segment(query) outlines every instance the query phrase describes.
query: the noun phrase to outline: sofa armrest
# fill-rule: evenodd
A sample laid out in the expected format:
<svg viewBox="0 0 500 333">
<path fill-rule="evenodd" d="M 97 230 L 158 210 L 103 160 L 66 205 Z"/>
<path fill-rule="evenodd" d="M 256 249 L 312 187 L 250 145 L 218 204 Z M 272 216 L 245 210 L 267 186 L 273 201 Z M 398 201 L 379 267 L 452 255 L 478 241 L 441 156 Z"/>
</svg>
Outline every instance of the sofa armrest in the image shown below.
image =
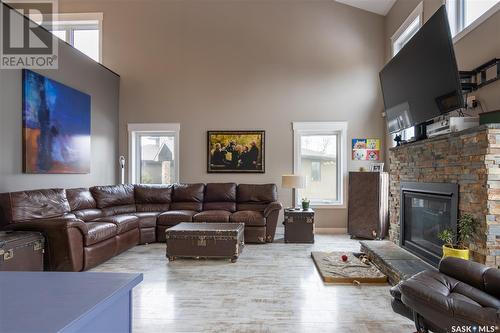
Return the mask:
<svg viewBox="0 0 500 333">
<path fill-rule="evenodd" d="M 264 215 L 266 219 L 266 242 L 270 243 L 274 241 L 275 234 L 279 215 L 279 213 L 282 208 L 282 204 L 279 202 L 270 202 L 264 211 Z"/>
<path fill-rule="evenodd" d="M 272 202 L 265 208 L 264 213 L 264 215 L 266 218 L 270 216 L 273 212 L 277 211 L 279 212 L 282 208 L 283 207 L 281 203 L 279 202 Z"/>
<path fill-rule="evenodd" d="M 56 271 L 81 271 L 83 268 L 83 251 L 84 237 L 88 232 L 85 222 L 77 219 L 66 219 L 60 218 L 58 219 L 51 219 L 35 220 L 11 224 L 6 227 L 7 230 L 22 231 L 33 231 L 40 232 L 44 235 L 46 242 L 44 257 L 44 264 L 45 270 Z"/>
<path fill-rule="evenodd" d="M 439 272 L 446 275 L 454 278 L 459 281 L 463 282 L 476 288 L 481 290 L 485 290 L 484 275 L 489 268 L 489 267 L 472 261 L 451 257 L 447 257 L 442 259 L 439 265 Z"/>
</svg>

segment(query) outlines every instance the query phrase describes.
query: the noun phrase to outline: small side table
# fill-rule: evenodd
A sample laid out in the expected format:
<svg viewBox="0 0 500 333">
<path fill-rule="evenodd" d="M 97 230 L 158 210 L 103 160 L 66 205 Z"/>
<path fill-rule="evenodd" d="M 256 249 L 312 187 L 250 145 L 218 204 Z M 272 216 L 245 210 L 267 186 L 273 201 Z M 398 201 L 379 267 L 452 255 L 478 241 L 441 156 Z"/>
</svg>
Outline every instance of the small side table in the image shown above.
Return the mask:
<svg viewBox="0 0 500 333">
<path fill-rule="evenodd" d="M 285 209 L 284 214 L 285 239 L 285 243 L 314 243 L 314 210 L 310 209 L 306 210 Z"/>
</svg>

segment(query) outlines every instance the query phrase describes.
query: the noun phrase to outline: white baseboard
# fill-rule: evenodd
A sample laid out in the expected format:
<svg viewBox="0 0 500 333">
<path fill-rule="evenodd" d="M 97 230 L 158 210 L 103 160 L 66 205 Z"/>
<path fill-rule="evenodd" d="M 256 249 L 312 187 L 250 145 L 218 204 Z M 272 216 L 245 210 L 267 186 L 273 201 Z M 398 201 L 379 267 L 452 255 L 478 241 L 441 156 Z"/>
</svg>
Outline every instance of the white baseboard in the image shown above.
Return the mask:
<svg viewBox="0 0 500 333">
<path fill-rule="evenodd" d="M 318 234 L 347 234 L 347 228 L 317 228 L 316 226 L 315 231 L 315 233 Z"/>
</svg>

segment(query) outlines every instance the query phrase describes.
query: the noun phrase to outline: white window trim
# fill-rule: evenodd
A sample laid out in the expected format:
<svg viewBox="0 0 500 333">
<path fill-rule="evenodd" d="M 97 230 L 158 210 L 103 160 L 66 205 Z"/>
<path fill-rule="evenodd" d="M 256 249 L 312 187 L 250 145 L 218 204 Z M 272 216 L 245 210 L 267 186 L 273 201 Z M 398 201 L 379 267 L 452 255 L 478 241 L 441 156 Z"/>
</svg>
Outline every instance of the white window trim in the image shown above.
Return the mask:
<svg viewBox="0 0 500 333">
<path fill-rule="evenodd" d="M 51 20 L 54 24 L 52 26 L 53 30 L 61 30 L 57 28 L 61 25 L 64 29 L 64 26 L 81 25 L 97 25 L 99 33 L 99 62 L 102 63 L 102 50 L 103 40 L 102 36 L 103 32 L 103 20 L 104 16 L 102 12 L 89 12 L 85 13 L 56 13 L 52 15 Z M 68 35 L 66 42 L 71 45 L 73 44 Z"/>
<path fill-rule="evenodd" d="M 417 5 L 417 6 L 410 14 L 403 23 L 396 31 L 391 38 L 391 56 L 393 57 L 395 54 L 394 44 L 399 38 L 418 17 L 419 19 L 419 29 L 423 24 L 423 1 Z"/>
<path fill-rule="evenodd" d="M 462 30 L 453 37 L 453 42 L 454 44 L 464 37 L 472 31 L 474 30 L 484 22 L 487 20 L 497 12 L 500 11 L 500 2 L 496 4 L 484 13 L 478 18 L 474 21 L 468 26 Z M 456 22 L 452 23 L 456 25 Z"/>
<path fill-rule="evenodd" d="M 135 160 L 136 162 L 136 145 L 135 145 L 137 134 L 165 132 L 173 134 L 175 142 L 174 147 L 174 158 L 175 164 L 174 183 L 179 183 L 179 177 L 180 164 L 179 155 L 179 149 L 180 145 L 179 141 L 180 125 L 179 123 L 128 123 L 128 138 L 129 136 L 128 145 L 129 158 L 128 160 L 129 170 L 128 175 L 129 179 L 129 183 L 135 183 L 137 174 Z"/>
<path fill-rule="evenodd" d="M 344 209 L 347 208 L 345 197 L 346 197 L 346 190 L 348 173 L 347 172 L 347 153 L 348 149 L 347 144 L 347 136 L 348 122 L 293 122 L 292 124 L 294 135 L 294 161 L 293 170 L 294 174 L 299 174 L 300 168 L 301 142 L 301 135 L 306 134 L 310 134 L 316 132 L 319 134 L 339 134 L 340 141 L 337 144 L 337 159 L 340 159 L 340 163 L 336 163 L 340 169 L 338 173 L 338 177 L 337 181 L 338 187 L 338 201 L 331 204 L 310 204 L 314 208 L 330 208 L 335 209 L 340 208 Z M 297 205 L 299 204 L 300 196 L 300 190 L 294 191 L 295 203 Z"/>
</svg>

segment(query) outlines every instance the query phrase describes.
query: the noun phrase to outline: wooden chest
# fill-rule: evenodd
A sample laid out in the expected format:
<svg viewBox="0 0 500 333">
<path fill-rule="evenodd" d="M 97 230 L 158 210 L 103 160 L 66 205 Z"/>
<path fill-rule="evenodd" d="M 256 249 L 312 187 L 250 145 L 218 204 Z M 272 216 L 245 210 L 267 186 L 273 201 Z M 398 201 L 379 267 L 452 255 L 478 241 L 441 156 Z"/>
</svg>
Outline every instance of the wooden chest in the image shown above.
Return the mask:
<svg viewBox="0 0 500 333">
<path fill-rule="evenodd" d="M 0 231 L 0 271 L 43 271 L 44 238 L 41 233 L 35 232 L 13 231 Z"/>
<path fill-rule="evenodd" d="M 314 243 L 314 212 L 312 209 L 304 210 L 300 210 L 286 209 L 284 212 L 284 221 L 283 223 L 285 227 L 285 243 Z"/>
<path fill-rule="evenodd" d="M 229 258 L 232 262 L 236 262 L 241 252 L 244 245 L 244 223 L 198 223 L 184 222 L 166 230 L 166 240 L 167 248 L 166 252 L 167 258 L 171 261 L 179 257 L 208 258 Z"/>
</svg>

